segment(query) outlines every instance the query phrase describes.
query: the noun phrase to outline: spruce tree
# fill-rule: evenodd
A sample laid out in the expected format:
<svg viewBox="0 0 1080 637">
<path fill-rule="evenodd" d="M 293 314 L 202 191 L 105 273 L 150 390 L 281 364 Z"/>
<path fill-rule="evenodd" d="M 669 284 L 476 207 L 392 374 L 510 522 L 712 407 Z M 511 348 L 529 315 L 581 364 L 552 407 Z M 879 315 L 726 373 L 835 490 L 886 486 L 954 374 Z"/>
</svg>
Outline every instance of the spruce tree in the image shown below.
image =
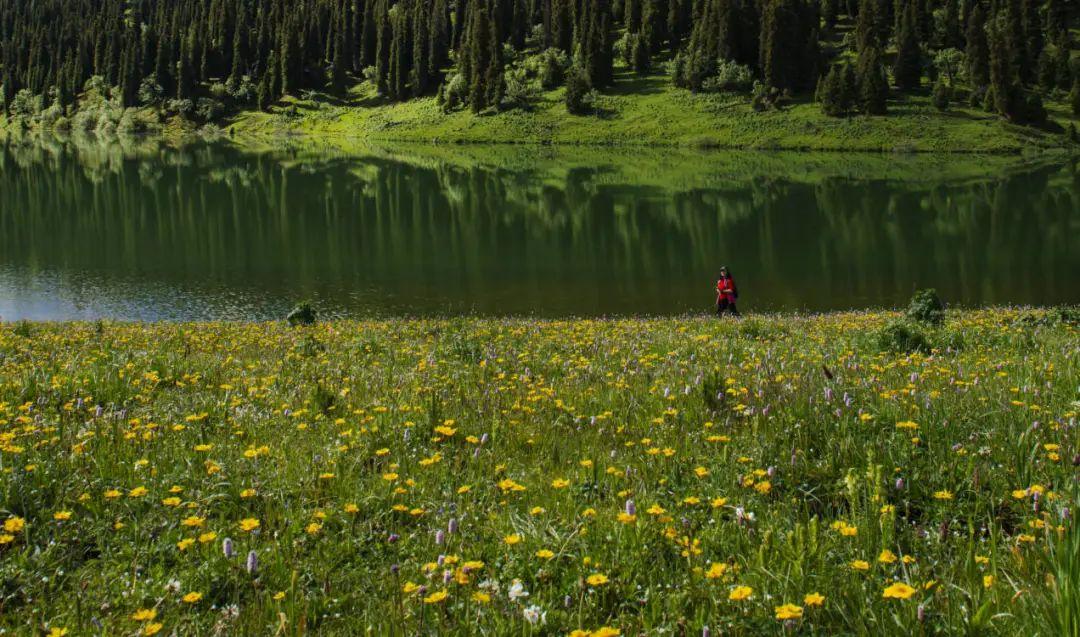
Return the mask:
<svg viewBox="0 0 1080 637">
<path fill-rule="evenodd" d="M 244 3 L 240 3 L 238 12 L 236 17 L 232 40 L 233 48 L 232 53 L 230 79 L 234 84 L 239 82 L 241 78 L 247 71 L 248 42 L 247 41 L 247 19 Z"/>
<path fill-rule="evenodd" d="M 887 111 L 888 83 L 885 75 L 880 50 L 875 47 L 870 47 L 863 50 L 859 55 L 856 74 L 859 108 L 864 114 L 873 115 L 885 115 Z"/>
<path fill-rule="evenodd" d="M 431 68 L 430 53 L 430 7 L 424 1 L 414 1 L 412 5 L 412 74 L 411 83 L 413 96 L 420 96 L 428 93 L 430 86 L 430 78 L 429 74 Z"/>
<path fill-rule="evenodd" d="M 1046 21 L 1045 26 L 1046 30 L 1047 40 L 1063 47 L 1067 44 L 1068 40 L 1069 8 L 1068 4 L 1074 0 L 1049 0 L 1046 9 Z"/>
<path fill-rule="evenodd" d="M 487 107 L 489 69 L 491 62 L 491 45 L 494 35 L 487 4 L 481 0 L 471 4 L 469 9 L 468 26 L 459 55 L 468 56 L 468 60 L 464 63 L 466 71 L 464 75 L 469 88 L 468 101 L 473 112 L 477 113 Z"/>
<path fill-rule="evenodd" d="M 919 88 L 921 81 L 921 54 L 916 27 L 916 8 L 914 0 L 908 0 L 903 15 L 898 36 L 897 52 L 893 68 L 894 81 L 901 90 L 913 90 Z"/>
<path fill-rule="evenodd" d="M 759 66 L 766 85 L 782 90 L 795 90 L 808 89 L 816 83 L 817 47 L 817 30 L 818 17 L 816 5 L 798 0 L 765 0 L 761 22 Z"/>
<path fill-rule="evenodd" d="M 667 17 L 668 13 L 667 0 L 643 0 L 640 36 L 644 39 L 648 55 L 659 53 L 664 43 L 670 39 L 667 33 Z"/>
<path fill-rule="evenodd" d="M 1010 49 L 1009 26 L 1005 14 L 1000 14 L 990 22 L 988 30 L 990 83 L 990 94 L 994 111 L 1013 121 L 1022 121 L 1026 106 L 1019 80 L 1017 68 L 1013 61 L 1015 59 Z"/>
<path fill-rule="evenodd" d="M 447 0 L 434 0 L 430 20 L 429 42 L 428 47 L 429 54 L 428 75 L 435 78 L 439 72 L 449 61 L 450 41 L 450 15 Z"/>
<path fill-rule="evenodd" d="M 961 31 L 959 7 L 959 0 L 945 0 L 942 16 L 942 31 L 940 45 L 941 49 L 954 48 L 959 50 L 964 48 L 964 39 Z"/>
<path fill-rule="evenodd" d="M 343 93 L 345 89 L 346 67 L 346 31 L 345 10 L 341 9 L 335 22 L 331 68 L 331 87 L 334 92 L 339 94 Z"/>
<path fill-rule="evenodd" d="M 174 85 L 175 69 L 175 65 L 172 40 L 167 37 L 162 37 L 158 43 L 154 74 L 158 84 L 164 87 L 169 87 Z"/>
<path fill-rule="evenodd" d="M 1022 71 L 1022 79 L 1034 77 L 1035 66 L 1040 58 L 1045 44 L 1042 20 L 1040 13 L 1043 0 L 1022 0 L 1022 19 L 1024 34 L 1025 55 L 1024 61 L 1027 66 Z"/>
<path fill-rule="evenodd" d="M 374 61 L 377 91 L 383 95 L 387 95 L 390 90 L 388 81 L 391 71 L 391 54 L 393 35 L 393 29 L 390 16 L 390 6 L 388 0 L 377 0 L 373 27 L 375 31 L 375 38 Z"/>
<path fill-rule="evenodd" d="M 879 40 L 878 20 L 877 18 L 878 4 L 877 0 L 860 0 L 855 29 L 855 39 L 857 51 L 862 51 L 869 48 L 876 48 L 884 45 Z"/>
<path fill-rule="evenodd" d="M 192 67 L 192 61 L 190 56 L 192 36 L 190 32 L 189 35 L 181 39 L 181 44 L 177 66 L 176 98 L 181 100 L 186 99 L 192 99 L 194 95 L 194 75 Z"/>
<path fill-rule="evenodd" d="M 503 39 L 498 22 L 492 21 L 490 25 L 489 37 L 490 35 L 489 55 L 484 82 L 486 86 L 485 102 L 489 106 L 499 107 L 505 93 L 505 81 L 502 48 Z"/>
<path fill-rule="evenodd" d="M 849 112 L 855 108 L 858 95 L 858 84 L 856 74 L 854 69 L 850 63 L 846 62 L 843 66 L 843 73 L 842 77 L 843 83 L 843 98 Z"/>
<path fill-rule="evenodd" d="M 980 0 L 975 0 L 976 4 L 969 17 L 966 35 L 967 46 L 966 51 L 966 58 L 968 78 L 972 85 L 976 87 L 985 87 L 989 82 L 989 49 L 986 30 L 987 22 L 986 13 Z"/>
<path fill-rule="evenodd" d="M 626 0 L 623 3 L 623 22 L 624 26 L 628 32 L 633 33 L 639 32 L 641 28 L 642 12 L 642 0 Z"/>
<path fill-rule="evenodd" d="M 846 79 L 848 70 L 847 65 L 833 64 L 824 80 L 820 98 L 823 114 L 832 117 L 844 117 L 852 110 L 852 94 Z"/>
<path fill-rule="evenodd" d="M 999 9 L 999 16 L 1003 18 L 1005 27 L 1004 32 L 1006 47 L 1010 56 L 1009 62 L 1021 76 L 1027 76 L 1032 69 L 1031 64 L 1027 57 L 1027 40 L 1025 31 L 1022 0 L 998 0 L 1005 5 Z"/>
</svg>

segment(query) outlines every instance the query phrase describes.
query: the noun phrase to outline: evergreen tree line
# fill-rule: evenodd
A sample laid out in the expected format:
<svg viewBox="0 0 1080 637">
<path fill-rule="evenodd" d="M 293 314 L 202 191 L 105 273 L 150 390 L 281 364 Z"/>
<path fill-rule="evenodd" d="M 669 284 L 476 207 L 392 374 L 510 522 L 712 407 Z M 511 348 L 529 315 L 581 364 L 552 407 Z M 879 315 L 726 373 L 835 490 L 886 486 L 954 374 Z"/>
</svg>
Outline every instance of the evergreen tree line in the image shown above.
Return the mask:
<svg viewBox="0 0 1080 637">
<path fill-rule="evenodd" d="M 521 98 L 521 83 L 511 68 L 526 50 L 542 53 L 536 73 L 545 89 L 566 82 L 570 109 L 590 91 L 611 85 L 617 49 L 634 69 L 644 73 L 658 57 L 671 60 L 675 84 L 694 91 L 742 87 L 754 79 L 774 95 L 816 92 L 827 114 L 884 113 L 891 85 L 901 92 L 920 91 L 925 77 L 936 78 L 935 100 L 963 78 L 975 100 L 1014 120 L 1039 121 L 1041 109 L 1040 91 L 1059 89 L 1080 95 L 1069 32 L 1075 18 L 1071 0 L 36 0 L 0 0 L 0 103 L 8 111 L 19 105 L 19 94 L 35 96 L 45 105 L 70 106 L 94 77 L 126 106 L 166 102 L 193 113 L 200 100 L 232 101 L 236 106 L 265 108 L 284 95 L 312 90 L 343 94 L 354 81 L 369 79 L 387 99 L 399 101 L 436 93 L 447 106 L 469 105 L 475 112 Z"/>
<path fill-rule="evenodd" d="M 840 6 L 840 0 L 825 0 L 823 22 L 828 29 L 835 25 L 844 11 L 852 11 L 854 51 L 845 52 L 819 80 L 816 94 L 827 114 L 841 116 L 856 111 L 868 114 L 885 114 L 890 90 L 888 76 L 898 92 L 922 91 L 924 78 L 933 81 L 932 100 L 939 108 L 947 108 L 957 86 L 963 83 L 970 102 L 1020 123 L 1042 124 L 1047 119 L 1042 97 L 1052 91 L 1069 91 L 1076 113 L 1080 115 L 1080 71 L 1071 56 L 1070 26 L 1073 19 L 1069 0 L 944 0 L 858 0 L 857 6 Z M 884 54 L 891 48 L 893 52 L 889 62 Z"/>
</svg>

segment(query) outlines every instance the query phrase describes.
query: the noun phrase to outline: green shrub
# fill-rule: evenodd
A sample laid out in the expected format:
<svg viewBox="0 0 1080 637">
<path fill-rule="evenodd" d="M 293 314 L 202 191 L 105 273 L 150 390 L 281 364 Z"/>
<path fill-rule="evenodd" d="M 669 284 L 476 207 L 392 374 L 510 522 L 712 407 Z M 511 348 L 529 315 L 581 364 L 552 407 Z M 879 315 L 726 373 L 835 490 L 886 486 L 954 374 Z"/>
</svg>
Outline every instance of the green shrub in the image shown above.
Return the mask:
<svg viewBox="0 0 1080 637">
<path fill-rule="evenodd" d="M 585 114 L 590 111 L 590 105 L 587 98 L 591 89 L 590 84 L 586 75 L 582 70 L 575 66 L 570 72 L 567 78 L 565 100 L 567 111 L 572 114 L 579 115 Z"/>
<path fill-rule="evenodd" d="M 286 317 L 287 322 L 292 326 L 304 325 L 305 326 L 314 324 L 317 319 L 317 313 L 309 302 L 306 301 L 299 304 L 290 311 Z"/>
<path fill-rule="evenodd" d="M 567 68 L 569 63 L 567 55 L 561 49 L 549 48 L 542 53 L 540 61 L 539 76 L 541 85 L 544 90 L 549 90 L 553 89 L 562 83 Z"/>
<path fill-rule="evenodd" d="M 508 109 L 517 108 L 528 110 L 539 95 L 539 88 L 534 80 L 529 78 L 526 67 L 515 65 L 504 72 L 505 93 L 501 106 Z"/>
<path fill-rule="evenodd" d="M 939 77 L 934 87 L 932 97 L 932 102 L 935 108 L 942 111 L 948 110 L 950 103 L 950 91 L 943 78 Z"/>
<path fill-rule="evenodd" d="M 913 321 L 934 325 L 940 325 L 944 322 L 945 314 L 944 304 L 934 289 L 925 289 L 918 291 L 913 295 L 906 313 L 907 317 Z"/>
<path fill-rule="evenodd" d="M 884 351 L 911 353 L 919 352 L 928 354 L 931 350 L 930 341 L 924 332 L 916 325 L 904 320 L 894 320 L 889 323 L 878 332 L 877 337 L 879 348 Z"/>
<path fill-rule="evenodd" d="M 23 338 L 31 338 L 33 331 L 30 322 L 21 319 L 14 327 L 14 334 Z"/>
<path fill-rule="evenodd" d="M 749 67 L 741 65 L 734 61 L 720 60 L 716 66 L 715 75 L 706 78 L 702 83 L 702 90 L 706 92 L 723 92 L 744 91 L 751 88 L 753 84 L 753 75 Z"/>
</svg>

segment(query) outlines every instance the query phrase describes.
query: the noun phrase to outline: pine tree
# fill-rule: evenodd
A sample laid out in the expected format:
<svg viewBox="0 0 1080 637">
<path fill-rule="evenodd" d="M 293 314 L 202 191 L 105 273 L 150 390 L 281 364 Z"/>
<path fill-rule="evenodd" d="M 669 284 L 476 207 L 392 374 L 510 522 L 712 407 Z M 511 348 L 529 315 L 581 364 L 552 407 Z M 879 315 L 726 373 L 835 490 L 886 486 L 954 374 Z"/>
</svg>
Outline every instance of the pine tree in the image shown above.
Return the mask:
<svg viewBox="0 0 1080 637">
<path fill-rule="evenodd" d="M 1046 10 L 1046 27 L 1047 40 L 1065 48 L 1068 39 L 1069 10 L 1068 3 L 1072 0 L 1049 0 Z"/>
<path fill-rule="evenodd" d="M 193 30 L 187 37 L 182 38 L 177 67 L 176 98 L 181 100 L 186 99 L 192 99 L 194 95 L 194 76 L 190 54 Z"/>
<path fill-rule="evenodd" d="M 833 65 L 826 76 L 822 87 L 820 99 L 823 113 L 831 117 L 843 117 L 851 112 L 853 101 L 853 95 L 846 76 L 851 69 L 846 65 Z"/>
<path fill-rule="evenodd" d="M 919 46 L 916 28 L 916 8 L 913 0 L 909 0 L 905 7 L 898 36 L 898 48 L 893 68 L 893 74 L 896 85 L 903 90 L 913 90 L 918 88 L 921 82 L 921 50 Z"/>
<path fill-rule="evenodd" d="M 374 61 L 377 89 L 380 94 L 387 95 L 390 91 L 388 81 L 391 71 L 391 52 L 393 36 L 393 30 L 390 17 L 390 9 L 388 0 L 377 0 L 373 27 L 375 31 L 375 44 Z"/>
<path fill-rule="evenodd" d="M 449 62 L 450 40 L 450 15 L 446 0 L 434 0 L 430 19 L 429 42 L 428 46 L 429 54 L 428 76 L 434 77 L 438 75 L 440 70 Z"/>
<path fill-rule="evenodd" d="M 610 14 L 606 0 L 584 0 L 579 28 L 580 36 L 575 44 L 575 62 L 588 76 L 590 85 L 594 88 L 601 88 L 610 84 L 613 76 L 613 44 L 610 31 Z"/>
<path fill-rule="evenodd" d="M 958 0 L 945 0 L 942 16 L 942 31 L 940 44 L 940 48 L 954 48 L 959 50 L 963 49 L 965 44 L 960 24 L 959 4 Z"/>
<path fill-rule="evenodd" d="M 469 87 L 468 103 L 475 114 L 487 107 L 489 71 L 492 56 L 491 49 L 494 34 L 486 3 L 478 1 L 472 3 L 469 8 L 468 29 L 464 36 L 459 56 L 468 56 L 464 63 L 464 75 Z"/>
<path fill-rule="evenodd" d="M 288 35 L 291 29 L 283 29 L 279 36 L 279 49 L 280 53 L 279 58 L 278 87 L 278 95 L 283 96 L 288 94 L 293 88 L 292 84 L 293 80 L 291 76 L 292 62 L 292 57 L 295 53 L 291 50 L 291 42 L 292 38 Z"/>
<path fill-rule="evenodd" d="M 345 89 L 347 57 L 346 51 L 347 29 L 345 10 L 340 8 L 333 29 L 333 44 L 330 81 L 333 92 L 339 94 L 343 93 Z"/>
<path fill-rule="evenodd" d="M 138 88 L 141 80 L 140 75 L 140 65 L 137 58 L 140 54 L 139 50 L 136 46 L 132 45 L 126 48 L 122 57 L 121 70 L 122 77 L 121 90 L 121 96 L 122 102 L 125 107 L 131 107 L 137 105 L 137 100 Z M 132 38 L 131 42 L 136 41 Z"/>
<path fill-rule="evenodd" d="M 390 50 L 389 74 L 387 80 L 387 95 L 393 100 L 406 100 L 409 96 L 409 89 L 410 73 L 412 66 L 412 48 L 409 44 L 410 24 L 409 6 L 407 2 L 402 2 L 391 8 L 389 12 L 392 34 Z"/>
<path fill-rule="evenodd" d="M 648 72 L 650 65 L 650 48 L 646 39 L 641 36 L 637 36 L 632 39 L 631 50 L 631 64 L 636 73 L 642 75 Z"/>
<path fill-rule="evenodd" d="M 500 108 L 505 91 L 505 72 L 503 60 L 502 45 L 504 40 L 499 23 L 493 20 L 490 24 L 490 38 L 488 63 L 485 72 L 484 84 L 486 88 L 485 103 L 496 108 Z"/>
<path fill-rule="evenodd" d="M 967 68 L 969 81 L 976 87 L 986 86 L 989 82 L 989 49 L 986 30 L 987 20 L 986 14 L 981 1 L 976 0 L 975 8 L 969 17 L 966 35 L 967 44 L 966 53 Z"/>
<path fill-rule="evenodd" d="M 642 0 L 626 0 L 623 4 L 623 23 L 628 32 L 635 33 L 641 30 L 642 8 Z"/>
<path fill-rule="evenodd" d="M 855 30 L 855 36 L 857 51 L 862 51 L 869 48 L 877 48 L 883 45 L 879 40 L 879 35 L 877 13 L 878 5 L 877 0 L 860 0 Z"/>
<path fill-rule="evenodd" d="M 843 93 L 844 101 L 849 111 L 853 110 L 856 104 L 858 95 L 858 84 L 855 71 L 850 63 L 845 62 L 843 66 L 843 73 L 842 77 L 843 83 Z"/>
<path fill-rule="evenodd" d="M 248 47 L 248 40 L 247 17 L 244 4 L 240 2 L 235 22 L 232 41 L 233 45 L 230 79 L 234 84 L 239 82 L 241 77 L 247 73 Z"/>
<path fill-rule="evenodd" d="M 1059 53 L 1057 56 L 1057 79 L 1056 84 L 1059 89 L 1065 90 L 1071 87 L 1074 74 L 1070 60 L 1070 56 L 1066 54 L 1065 49 L 1059 46 Z"/>
<path fill-rule="evenodd" d="M 816 82 L 816 67 L 818 54 L 816 30 L 818 21 L 816 6 L 796 0 L 765 0 L 761 24 L 759 64 L 763 78 L 768 86 L 783 90 L 797 90 L 811 88 Z"/>
<path fill-rule="evenodd" d="M 1005 15 L 1000 14 L 989 23 L 988 34 L 989 50 L 990 93 L 994 111 L 1014 121 L 1021 122 L 1026 107 L 1021 89 L 1016 66 L 1013 61 L 1015 59 L 1010 50 L 1009 26 Z"/>
<path fill-rule="evenodd" d="M 429 72 L 431 67 L 429 46 L 431 42 L 430 33 L 430 9 L 425 2 L 413 2 L 412 37 L 412 95 L 419 96 L 427 94 L 429 90 Z"/>
<path fill-rule="evenodd" d="M 154 75 L 158 84 L 164 87 L 170 86 L 174 84 L 174 72 L 175 68 L 174 63 L 172 40 L 167 37 L 163 37 L 159 40 L 158 44 Z"/>
<path fill-rule="evenodd" d="M 1021 78 L 1028 78 L 1033 77 L 1034 66 L 1040 58 L 1045 44 L 1042 20 L 1040 13 L 1040 9 L 1043 4 L 1042 0 L 1023 0 L 1022 9 L 1022 18 L 1024 34 L 1025 55 L 1024 60 L 1027 66 Z"/>
<path fill-rule="evenodd" d="M 859 107 L 864 114 L 873 115 L 885 115 L 887 111 L 888 83 L 884 71 L 880 50 L 875 47 L 869 47 L 860 53 L 858 60 L 856 75 Z"/>
<path fill-rule="evenodd" d="M 1048 47 L 1043 49 L 1039 59 L 1038 68 L 1038 85 L 1045 90 L 1053 90 L 1057 85 L 1057 79 L 1059 64 L 1057 50 Z"/>
<path fill-rule="evenodd" d="M 1005 25 L 1004 35 L 1007 49 L 1010 55 L 1009 63 L 1013 66 L 1022 77 L 1026 77 L 1032 71 L 1031 63 L 1027 58 L 1027 45 L 1022 4 L 1023 0 L 998 0 L 1004 3 L 1004 8 L 999 10 L 999 15 L 1003 14 Z"/>
<path fill-rule="evenodd" d="M 359 63 L 362 67 L 376 65 L 377 53 L 380 31 L 380 20 L 384 18 L 385 0 L 362 0 L 363 4 L 360 14 L 362 22 L 360 28 Z"/>
</svg>

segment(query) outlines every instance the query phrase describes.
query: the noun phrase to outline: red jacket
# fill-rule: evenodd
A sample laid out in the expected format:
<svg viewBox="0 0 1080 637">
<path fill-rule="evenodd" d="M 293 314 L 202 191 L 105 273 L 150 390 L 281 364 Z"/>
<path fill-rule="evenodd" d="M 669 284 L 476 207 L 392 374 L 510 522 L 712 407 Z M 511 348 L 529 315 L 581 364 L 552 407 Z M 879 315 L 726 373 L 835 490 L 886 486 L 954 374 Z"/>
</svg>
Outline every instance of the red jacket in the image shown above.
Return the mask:
<svg viewBox="0 0 1080 637">
<path fill-rule="evenodd" d="M 738 296 L 737 287 L 734 278 L 729 276 L 718 280 L 716 285 L 717 295 L 717 301 L 718 305 L 723 299 L 730 303 L 734 303 Z"/>
</svg>

